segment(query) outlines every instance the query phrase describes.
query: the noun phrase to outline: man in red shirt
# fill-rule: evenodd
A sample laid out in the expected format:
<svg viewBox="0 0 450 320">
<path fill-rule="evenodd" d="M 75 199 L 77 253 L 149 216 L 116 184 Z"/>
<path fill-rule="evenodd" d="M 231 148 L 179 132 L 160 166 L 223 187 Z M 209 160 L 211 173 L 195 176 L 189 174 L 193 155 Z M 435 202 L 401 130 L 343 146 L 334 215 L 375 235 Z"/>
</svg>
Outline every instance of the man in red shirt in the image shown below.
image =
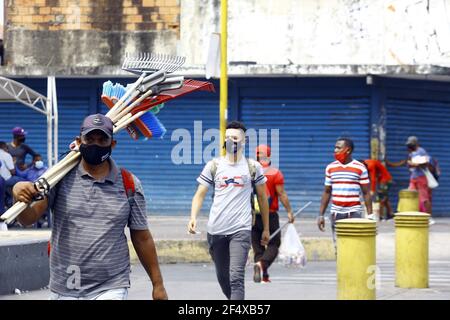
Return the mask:
<svg viewBox="0 0 450 320">
<path fill-rule="evenodd" d="M 266 187 L 266 191 L 268 196 L 269 206 L 269 229 L 271 234 L 275 232 L 280 226 L 278 212 L 279 207 L 278 198 L 286 209 L 290 223 L 294 223 L 294 218 L 287 194 L 284 188 L 284 177 L 280 170 L 270 166 L 270 162 L 271 151 L 270 147 L 265 145 L 259 145 L 256 150 L 257 161 L 263 166 L 264 174 L 267 178 Z M 266 247 L 261 245 L 261 234 L 263 227 L 262 218 L 256 208 L 255 221 L 252 230 L 252 244 L 254 255 L 254 281 L 266 283 L 270 282 L 269 278 L 268 269 L 275 259 L 276 259 L 281 242 L 281 233 L 279 233 L 270 241 Z"/>
<path fill-rule="evenodd" d="M 371 195 L 377 195 L 380 203 L 380 221 L 384 215 L 384 208 L 386 208 L 386 214 L 385 219 L 388 220 L 394 217 L 391 205 L 389 201 L 388 194 L 389 189 L 391 185 L 392 179 L 391 175 L 383 164 L 378 160 L 368 159 L 363 161 L 368 170 L 371 183 Z"/>
</svg>

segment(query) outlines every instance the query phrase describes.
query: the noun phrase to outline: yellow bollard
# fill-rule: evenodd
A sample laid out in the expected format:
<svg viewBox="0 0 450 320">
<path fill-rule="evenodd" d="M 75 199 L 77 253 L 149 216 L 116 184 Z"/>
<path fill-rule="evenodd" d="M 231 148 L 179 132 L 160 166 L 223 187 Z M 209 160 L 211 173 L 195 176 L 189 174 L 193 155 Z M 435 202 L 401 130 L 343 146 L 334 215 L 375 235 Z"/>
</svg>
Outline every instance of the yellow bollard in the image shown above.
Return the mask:
<svg viewBox="0 0 450 320">
<path fill-rule="evenodd" d="M 395 214 L 396 240 L 395 250 L 396 286 L 402 288 L 428 288 L 429 273 L 428 269 L 429 257 L 428 245 L 429 239 L 429 214 L 418 212 L 402 212 Z"/>
<path fill-rule="evenodd" d="M 415 190 L 404 189 L 399 191 L 399 198 L 397 209 L 398 212 L 415 212 L 419 211 L 419 199 L 418 192 Z"/>
<path fill-rule="evenodd" d="M 376 300 L 376 295 L 375 273 L 376 271 L 376 243 L 375 239 L 376 233 L 376 222 L 368 219 L 353 218 L 340 220 L 336 221 L 337 249 L 337 296 L 339 300 Z"/>
</svg>

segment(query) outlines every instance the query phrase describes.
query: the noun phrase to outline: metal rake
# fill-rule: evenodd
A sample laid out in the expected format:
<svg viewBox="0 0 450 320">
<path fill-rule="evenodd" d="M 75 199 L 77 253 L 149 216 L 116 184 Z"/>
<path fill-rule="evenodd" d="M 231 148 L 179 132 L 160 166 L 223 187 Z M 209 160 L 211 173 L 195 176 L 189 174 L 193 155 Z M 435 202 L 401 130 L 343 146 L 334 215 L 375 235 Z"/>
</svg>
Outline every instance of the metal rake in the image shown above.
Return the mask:
<svg viewBox="0 0 450 320">
<path fill-rule="evenodd" d="M 159 54 L 147 53 L 146 52 L 142 53 L 134 54 L 134 55 L 127 53 L 124 61 L 122 67 L 123 70 L 137 74 L 146 73 L 152 73 L 157 71 L 162 70 L 168 73 L 171 73 L 177 70 L 183 65 L 185 61 L 185 57 L 168 55 L 164 54 Z"/>
</svg>

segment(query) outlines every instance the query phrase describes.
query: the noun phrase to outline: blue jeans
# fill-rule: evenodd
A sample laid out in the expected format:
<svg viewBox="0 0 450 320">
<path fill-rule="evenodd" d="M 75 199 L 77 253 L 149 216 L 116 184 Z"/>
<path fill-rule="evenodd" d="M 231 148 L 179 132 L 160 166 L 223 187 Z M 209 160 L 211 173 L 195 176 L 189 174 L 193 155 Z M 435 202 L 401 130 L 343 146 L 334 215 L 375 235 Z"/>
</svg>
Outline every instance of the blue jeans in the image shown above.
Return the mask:
<svg viewBox="0 0 450 320">
<path fill-rule="evenodd" d="M 245 268 L 251 244 L 251 230 L 243 230 L 229 235 L 215 235 L 207 234 L 207 238 L 209 246 L 209 251 L 215 266 L 217 278 L 224 294 L 230 300 L 244 300 L 245 296 L 245 286 L 244 282 L 245 278 Z"/>
</svg>

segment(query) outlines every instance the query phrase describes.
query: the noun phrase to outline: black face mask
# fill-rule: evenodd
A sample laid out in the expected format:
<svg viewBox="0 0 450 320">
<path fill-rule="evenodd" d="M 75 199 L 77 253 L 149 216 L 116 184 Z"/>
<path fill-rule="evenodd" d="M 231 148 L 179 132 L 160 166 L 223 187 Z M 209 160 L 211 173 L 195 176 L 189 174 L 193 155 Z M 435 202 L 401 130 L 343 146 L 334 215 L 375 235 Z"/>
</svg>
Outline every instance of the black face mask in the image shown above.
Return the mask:
<svg viewBox="0 0 450 320">
<path fill-rule="evenodd" d="M 19 137 L 21 138 L 17 138 L 17 141 L 21 143 L 23 143 L 27 140 L 26 139 L 25 137 Z"/>
<path fill-rule="evenodd" d="M 102 147 L 95 144 L 89 145 L 85 144 L 81 144 L 79 148 L 81 155 L 86 162 L 91 165 L 98 165 L 102 163 L 108 159 L 111 155 L 111 149 L 112 151 L 111 145 L 106 147 Z"/>
<path fill-rule="evenodd" d="M 223 147 L 224 148 L 225 148 L 227 153 L 236 154 L 238 151 L 242 146 L 242 142 L 235 142 L 229 139 L 227 140 L 225 140 Z"/>
</svg>

